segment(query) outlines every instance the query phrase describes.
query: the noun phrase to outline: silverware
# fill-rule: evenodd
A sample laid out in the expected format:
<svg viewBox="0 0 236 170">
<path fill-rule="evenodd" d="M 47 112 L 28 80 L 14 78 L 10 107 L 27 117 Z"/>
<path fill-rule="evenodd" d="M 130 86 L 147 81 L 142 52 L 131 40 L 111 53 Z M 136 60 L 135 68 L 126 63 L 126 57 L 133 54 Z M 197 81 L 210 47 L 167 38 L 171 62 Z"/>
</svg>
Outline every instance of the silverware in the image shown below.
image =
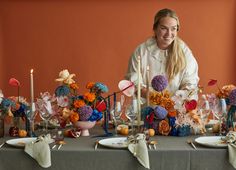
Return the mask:
<svg viewBox="0 0 236 170">
<path fill-rule="evenodd" d="M 51 149 L 55 149 L 57 145 L 58 144 L 54 144 Z"/>
<path fill-rule="evenodd" d="M 98 146 L 99 142 L 97 140 L 95 143 L 94 150 L 96 150 Z"/>
<path fill-rule="evenodd" d="M 195 145 L 191 139 L 188 139 L 187 141 L 188 145 L 189 143 L 196 151 L 197 149 Z"/>
<path fill-rule="evenodd" d="M 61 148 L 63 144 L 60 144 L 57 149 L 57 150 L 61 150 L 59 149 Z"/>
<path fill-rule="evenodd" d="M 0 146 L 0 149 L 5 143 L 4 141 Z"/>
</svg>

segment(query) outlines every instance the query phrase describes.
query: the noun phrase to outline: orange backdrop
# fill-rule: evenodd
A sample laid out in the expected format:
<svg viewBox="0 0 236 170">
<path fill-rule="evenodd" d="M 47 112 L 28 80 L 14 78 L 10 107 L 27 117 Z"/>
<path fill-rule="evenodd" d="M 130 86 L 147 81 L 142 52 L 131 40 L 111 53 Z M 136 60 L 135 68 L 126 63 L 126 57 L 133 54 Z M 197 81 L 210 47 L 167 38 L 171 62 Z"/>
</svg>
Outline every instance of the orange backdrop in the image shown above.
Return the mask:
<svg viewBox="0 0 236 170">
<path fill-rule="evenodd" d="M 8 85 L 9 78 L 14 77 L 18 79 L 22 85 L 20 92 L 22 96 L 29 97 L 29 80 L 30 68 L 34 69 L 35 96 L 44 91 L 48 91 L 53 92 L 57 84 L 54 80 L 62 69 L 69 69 L 70 72 L 77 74 L 76 79 L 80 86 L 81 92 L 85 91 L 85 84 L 89 81 L 97 81 L 105 83 L 109 88 L 111 93 L 117 90 L 117 84 L 124 77 L 126 70 L 129 57 L 137 45 L 152 35 L 152 28 L 153 18 L 156 12 L 162 8 L 170 8 L 175 10 L 179 16 L 181 23 L 180 36 L 191 48 L 199 64 L 200 84 L 205 86 L 210 78 L 218 80 L 220 86 L 225 84 L 236 83 L 234 64 L 236 59 L 235 53 L 236 35 L 235 31 L 236 27 L 236 0 L 200 0 L 196 1 L 184 0 L 167 1 L 163 0 L 62 0 L 0 0 L 0 87 L 6 96 L 12 95 L 16 95 L 16 89 Z"/>
</svg>

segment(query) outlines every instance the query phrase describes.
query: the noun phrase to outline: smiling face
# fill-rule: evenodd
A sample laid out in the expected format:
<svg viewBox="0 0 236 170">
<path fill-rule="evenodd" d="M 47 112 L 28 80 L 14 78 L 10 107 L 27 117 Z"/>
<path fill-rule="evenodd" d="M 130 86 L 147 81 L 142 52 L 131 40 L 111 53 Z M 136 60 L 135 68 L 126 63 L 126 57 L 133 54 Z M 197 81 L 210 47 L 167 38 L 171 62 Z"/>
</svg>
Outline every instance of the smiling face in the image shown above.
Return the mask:
<svg viewBox="0 0 236 170">
<path fill-rule="evenodd" d="M 167 49 L 172 42 L 173 42 L 177 35 L 178 28 L 178 24 L 176 19 L 168 16 L 167 16 L 160 19 L 158 24 L 155 30 L 154 30 L 157 43 L 158 47 L 161 49 Z"/>
</svg>

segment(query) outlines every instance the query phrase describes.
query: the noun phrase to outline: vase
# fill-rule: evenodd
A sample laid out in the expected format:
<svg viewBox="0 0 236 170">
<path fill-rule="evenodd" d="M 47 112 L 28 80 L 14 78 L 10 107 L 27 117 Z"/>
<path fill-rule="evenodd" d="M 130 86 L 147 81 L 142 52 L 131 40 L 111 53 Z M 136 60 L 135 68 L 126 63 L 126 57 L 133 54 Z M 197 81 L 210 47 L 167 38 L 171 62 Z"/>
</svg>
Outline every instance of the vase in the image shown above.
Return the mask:
<svg viewBox="0 0 236 170">
<path fill-rule="evenodd" d="M 89 129 L 93 128 L 95 126 L 96 122 L 97 121 L 78 121 L 74 123 L 74 126 L 79 129 L 81 130 L 81 136 L 90 136 Z"/>
</svg>

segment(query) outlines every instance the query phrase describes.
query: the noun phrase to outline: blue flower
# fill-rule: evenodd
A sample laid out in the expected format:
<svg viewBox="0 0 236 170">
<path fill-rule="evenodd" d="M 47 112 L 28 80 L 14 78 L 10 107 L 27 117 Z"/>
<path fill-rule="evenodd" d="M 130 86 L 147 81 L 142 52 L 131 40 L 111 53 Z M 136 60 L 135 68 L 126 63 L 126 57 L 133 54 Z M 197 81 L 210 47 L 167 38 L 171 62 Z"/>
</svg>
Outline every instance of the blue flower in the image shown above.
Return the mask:
<svg viewBox="0 0 236 170">
<path fill-rule="evenodd" d="M 96 121 L 101 119 L 103 115 L 102 112 L 97 111 L 99 110 L 94 109 L 92 114 L 88 120 L 91 121 Z"/>
<path fill-rule="evenodd" d="M 67 96 L 70 92 L 70 88 L 68 86 L 64 85 L 57 87 L 55 91 L 55 93 L 57 97 L 62 96 Z"/>
<path fill-rule="evenodd" d="M 156 108 L 155 106 L 154 112 L 158 120 L 159 119 L 165 119 L 165 117 L 166 117 L 168 112 L 165 108 L 161 106 L 157 106 Z"/>
<path fill-rule="evenodd" d="M 100 90 L 102 91 L 100 92 L 104 92 L 102 93 L 107 92 L 108 92 L 108 87 L 105 85 L 101 83 L 97 82 L 95 85 L 96 88 Z"/>
</svg>

